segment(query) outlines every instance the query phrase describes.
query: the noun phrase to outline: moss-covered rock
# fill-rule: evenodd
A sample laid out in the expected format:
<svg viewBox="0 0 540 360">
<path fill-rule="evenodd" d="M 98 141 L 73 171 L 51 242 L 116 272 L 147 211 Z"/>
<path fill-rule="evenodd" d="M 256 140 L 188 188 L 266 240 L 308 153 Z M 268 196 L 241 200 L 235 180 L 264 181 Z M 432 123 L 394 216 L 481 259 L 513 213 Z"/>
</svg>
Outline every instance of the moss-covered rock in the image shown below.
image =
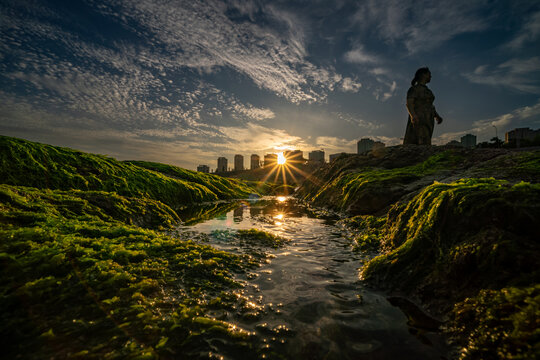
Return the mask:
<svg viewBox="0 0 540 360">
<path fill-rule="evenodd" d="M 540 358 L 540 283 L 529 287 L 510 287 L 497 290 L 482 290 L 475 296 L 467 299 L 455 305 L 450 324 L 450 331 L 457 337 L 461 339 L 465 346 L 461 351 L 460 358 L 464 359 L 536 359 Z"/>
<path fill-rule="evenodd" d="M 322 206 L 356 215 L 374 214 L 381 215 L 393 204 L 415 194 L 435 181 L 449 182 L 468 177 L 492 177 L 517 182 L 522 180 L 536 182 L 540 177 L 540 151 L 521 152 L 499 149 L 472 149 L 420 146 L 411 145 L 388 148 L 381 152 L 364 155 L 345 155 L 321 168 L 306 180 L 296 195 L 313 205 Z"/>
<path fill-rule="evenodd" d="M 361 277 L 370 283 L 417 298 L 433 313 L 446 317 L 454 316 L 454 332 L 460 332 L 462 339 L 466 338 L 464 351 L 473 359 L 496 358 L 512 358 L 502 354 L 512 354 L 518 358 L 530 358 L 533 347 L 523 345 L 524 338 L 533 340 L 534 336 L 517 327 L 517 323 L 496 315 L 505 311 L 518 318 L 522 308 L 520 301 L 531 302 L 538 309 L 537 294 L 529 301 L 505 296 L 515 290 L 503 290 L 503 288 L 536 288 L 540 282 L 538 227 L 540 220 L 540 184 L 521 183 L 512 185 L 505 181 L 492 179 L 464 179 L 450 184 L 436 183 L 426 188 L 408 203 L 395 205 L 389 213 L 385 224 L 381 229 L 381 242 L 385 253 L 369 261 L 362 270 Z M 513 331 L 518 334 L 513 338 L 506 333 Z"/>
<path fill-rule="evenodd" d="M 153 200 L 123 198 L 115 194 L 97 192 L 48 190 L 0 185 L 0 262 L 2 270 L 0 277 L 0 335 L 4 341 L 2 353 L 5 358 L 174 358 L 178 356 L 197 357 L 202 342 L 210 336 L 228 345 L 221 349 L 225 353 L 248 347 L 249 333 L 232 325 L 208 316 L 208 309 L 227 309 L 240 306 L 238 296 L 233 291 L 241 286 L 234 278 L 234 273 L 256 265 L 253 257 L 235 255 L 192 242 L 188 239 L 167 236 L 152 230 L 129 225 L 139 211 L 150 209 L 160 224 L 176 220 L 175 213 L 166 206 Z"/>
<path fill-rule="evenodd" d="M 56 147 L 15 138 L 0 136 L 0 177 L 5 184 L 33 187 L 43 189 L 71 190 L 75 189 L 87 191 L 92 190 L 118 193 L 119 195 L 131 197 L 145 197 L 160 201 L 174 208 L 198 202 L 213 201 L 220 199 L 241 198 L 258 191 L 241 181 L 226 179 L 214 175 L 192 172 L 172 166 L 153 163 L 138 163 L 122 162 L 105 156 L 86 153 L 66 148 Z M 147 168 L 154 168 L 156 171 Z"/>
</svg>

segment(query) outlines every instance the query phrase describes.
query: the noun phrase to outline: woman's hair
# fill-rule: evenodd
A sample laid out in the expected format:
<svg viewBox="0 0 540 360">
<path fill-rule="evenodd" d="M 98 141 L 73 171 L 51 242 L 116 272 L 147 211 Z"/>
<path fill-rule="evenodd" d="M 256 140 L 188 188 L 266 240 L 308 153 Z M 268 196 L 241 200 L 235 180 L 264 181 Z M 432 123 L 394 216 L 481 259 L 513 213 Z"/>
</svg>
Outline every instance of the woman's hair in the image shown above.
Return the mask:
<svg viewBox="0 0 540 360">
<path fill-rule="evenodd" d="M 422 75 L 430 72 L 429 68 L 427 67 L 422 67 L 417 70 L 413 79 L 411 82 L 411 85 L 414 86 L 419 80 Z"/>
</svg>

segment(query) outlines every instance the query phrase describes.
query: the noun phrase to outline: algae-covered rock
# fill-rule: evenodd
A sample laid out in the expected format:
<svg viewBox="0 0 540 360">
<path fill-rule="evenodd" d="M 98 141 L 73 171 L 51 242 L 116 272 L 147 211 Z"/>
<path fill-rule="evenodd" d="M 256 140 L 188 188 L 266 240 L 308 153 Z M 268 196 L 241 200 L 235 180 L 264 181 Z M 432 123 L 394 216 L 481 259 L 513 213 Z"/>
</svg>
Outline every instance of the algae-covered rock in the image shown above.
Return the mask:
<svg viewBox="0 0 540 360">
<path fill-rule="evenodd" d="M 524 183 L 511 185 L 504 181 L 489 179 L 467 179 L 449 184 L 433 184 L 425 189 L 404 207 L 399 208 L 396 213 L 390 212 L 383 243 L 388 249 L 387 253 L 371 260 L 361 272 L 364 279 L 395 289 L 399 289 L 420 296 L 424 302 L 434 304 L 440 299 L 451 305 L 451 299 L 458 301 L 482 288 L 499 288 L 506 285 L 528 285 L 540 279 L 540 272 L 537 261 L 540 256 L 540 244 L 537 237 L 540 214 L 540 185 Z"/>
<path fill-rule="evenodd" d="M 160 201 L 175 208 L 181 206 L 199 202 L 246 197 L 257 190 L 238 180 L 224 179 L 218 176 L 200 173 L 162 164 L 141 162 L 137 164 L 119 161 L 106 156 L 86 153 L 66 148 L 57 147 L 4 136 L 0 136 L 0 179 L 7 185 L 26 186 L 44 189 L 98 191 L 115 192 L 122 196 L 135 197 L 145 197 Z"/>
<path fill-rule="evenodd" d="M 512 185 L 506 181 L 491 179 L 464 179 L 450 184 L 436 183 L 426 188 L 408 203 L 398 204 L 389 212 L 381 235 L 382 245 L 387 251 L 368 262 L 363 269 L 361 275 L 366 282 L 417 298 L 434 314 L 453 319 L 451 323 L 453 331 L 464 347 L 462 357 L 468 359 L 504 358 L 527 359 L 538 353 L 539 334 L 530 327 L 537 326 L 539 306 L 538 287 L 540 280 L 540 242 L 538 236 L 538 225 L 540 221 L 540 184 L 521 183 Z M 518 320 L 535 313 L 536 319 L 521 324 Z"/>
<path fill-rule="evenodd" d="M 449 182 L 468 177 L 491 177 L 517 182 L 522 181 L 537 182 L 540 177 L 540 150 L 534 150 L 520 152 L 502 149 L 466 149 L 462 148 L 418 146 L 411 145 L 388 148 L 381 152 L 362 155 L 345 155 L 321 168 L 305 181 L 301 188 L 297 191 L 296 196 L 313 205 L 326 207 L 335 210 L 345 211 L 351 215 L 381 214 L 387 211 L 391 204 L 414 195 L 435 181 Z"/>
<path fill-rule="evenodd" d="M 529 287 L 510 287 L 497 290 L 481 290 L 478 295 L 467 299 L 455 305 L 450 324 L 450 332 L 462 340 L 465 345 L 460 354 L 460 359 L 489 359 L 493 358 L 506 359 L 540 359 L 540 283 Z"/>
</svg>

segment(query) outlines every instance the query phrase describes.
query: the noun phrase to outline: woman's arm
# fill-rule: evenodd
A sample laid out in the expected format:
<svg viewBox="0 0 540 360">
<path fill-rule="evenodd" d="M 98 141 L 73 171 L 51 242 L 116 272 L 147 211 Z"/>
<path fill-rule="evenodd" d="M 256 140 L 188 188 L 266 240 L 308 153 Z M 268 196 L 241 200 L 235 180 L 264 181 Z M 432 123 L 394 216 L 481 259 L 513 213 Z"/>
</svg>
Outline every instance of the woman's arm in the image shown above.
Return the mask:
<svg viewBox="0 0 540 360">
<path fill-rule="evenodd" d="M 434 116 L 434 117 L 438 124 L 442 123 L 443 119 L 442 118 L 437 112 L 434 106 L 433 105 L 433 110 L 435 115 Z"/>
<path fill-rule="evenodd" d="M 408 99 L 407 97 L 406 107 L 408 111 L 411 121 L 413 125 L 417 123 L 417 117 L 414 111 L 414 106 L 415 100 L 413 97 L 409 97 Z"/>
</svg>

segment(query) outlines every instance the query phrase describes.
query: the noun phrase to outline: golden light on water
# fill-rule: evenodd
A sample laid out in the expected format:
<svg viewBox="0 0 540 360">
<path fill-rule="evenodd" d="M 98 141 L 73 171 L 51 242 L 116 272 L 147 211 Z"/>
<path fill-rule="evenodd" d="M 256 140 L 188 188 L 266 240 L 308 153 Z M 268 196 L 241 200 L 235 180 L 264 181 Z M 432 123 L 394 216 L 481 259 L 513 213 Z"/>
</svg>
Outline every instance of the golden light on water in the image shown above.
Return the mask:
<svg viewBox="0 0 540 360">
<path fill-rule="evenodd" d="M 283 152 L 281 152 L 277 154 L 277 164 L 279 165 L 283 165 L 285 164 L 287 160 L 284 155 Z"/>
<path fill-rule="evenodd" d="M 286 197 L 284 196 L 278 196 L 277 199 L 279 202 L 283 202 L 286 201 Z"/>
<path fill-rule="evenodd" d="M 273 217 L 280 220 L 282 220 L 284 216 L 283 214 L 279 214 Z"/>
</svg>

